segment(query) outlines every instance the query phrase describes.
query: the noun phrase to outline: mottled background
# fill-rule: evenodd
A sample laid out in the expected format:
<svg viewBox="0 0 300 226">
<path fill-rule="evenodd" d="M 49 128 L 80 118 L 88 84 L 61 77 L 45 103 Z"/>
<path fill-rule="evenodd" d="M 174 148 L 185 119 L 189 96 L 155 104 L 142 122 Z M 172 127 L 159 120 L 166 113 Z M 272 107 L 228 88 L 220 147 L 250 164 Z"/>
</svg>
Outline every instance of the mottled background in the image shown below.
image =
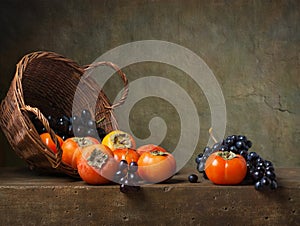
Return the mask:
<svg viewBox="0 0 300 226">
<path fill-rule="evenodd" d="M 100 55 L 120 45 L 134 41 L 153 39 L 173 42 L 189 49 L 201 57 L 213 72 L 221 86 L 227 106 L 227 126 L 226 135 L 235 134 L 245 134 L 254 144 L 252 149 L 258 152 L 261 156 L 274 162 L 277 167 L 300 167 L 300 161 L 300 128 L 299 114 L 300 84 L 299 72 L 300 64 L 300 4 L 298 0 L 264 1 L 257 0 L 245 1 L 239 0 L 235 1 L 219 0 L 208 1 L 174 0 L 124 0 L 120 1 L 72 0 L 61 1 L 57 0 L 5 0 L 0 2 L 0 24 L 1 28 L 0 45 L 0 99 L 4 98 L 14 75 L 16 63 L 26 54 L 37 50 L 54 51 L 74 60 L 83 65 L 91 63 Z M 201 134 L 194 156 L 201 152 L 207 142 L 211 118 L 208 104 L 202 91 L 189 76 L 173 67 L 157 63 L 142 63 L 129 66 L 124 69 L 130 81 L 146 76 L 157 75 L 171 79 L 185 89 L 195 103 L 201 124 Z M 151 97 L 140 101 L 132 110 L 130 118 L 132 129 L 136 136 L 142 138 L 149 136 L 148 123 L 153 116 L 161 116 L 168 126 L 168 132 L 162 145 L 171 151 L 176 145 L 180 130 L 179 115 L 170 103 Z M 10 166 L 23 164 L 10 148 L 4 136 L 0 132 L 0 147 L 1 165 Z M 112 77 L 103 88 L 112 101 L 123 86 L 117 77 Z M 186 166 L 195 166 L 193 157 Z"/>
</svg>

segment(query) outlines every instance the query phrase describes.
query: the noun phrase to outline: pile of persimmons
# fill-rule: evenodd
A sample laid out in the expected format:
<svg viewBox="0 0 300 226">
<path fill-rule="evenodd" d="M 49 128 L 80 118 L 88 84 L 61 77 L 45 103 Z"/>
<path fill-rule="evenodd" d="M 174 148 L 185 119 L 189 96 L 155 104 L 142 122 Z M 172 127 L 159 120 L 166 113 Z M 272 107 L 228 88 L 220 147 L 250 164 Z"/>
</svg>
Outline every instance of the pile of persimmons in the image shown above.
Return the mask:
<svg viewBox="0 0 300 226">
<path fill-rule="evenodd" d="M 148 144 L 137 147 L 134 139 L 132 135 L 126 132 L 119 130 L 114 130 L 106 135 L 101 141 L 92 137 L 73 137 L 63 140 L 57 135 L 57 140 L 59 141 L 62 152 L 62 161 L 77 170 L 79 175 L 86 183 L 95 185 L 112 183 L 117 182 L 114 178 L 115 178 L 120 162 L 125 160 L 128 164 L 133 163 L 137 166 L 137 173 L 142 183 L 157 183 L 170 178 L 175 174 L 176 166 L 176 162 L 174 156 L 169 152 L 160 146 L 152 144 Z M 48 132 L 40 135 L 42 140 L 54 153 L 57 153 L 57 149 Z"/>
</svg>

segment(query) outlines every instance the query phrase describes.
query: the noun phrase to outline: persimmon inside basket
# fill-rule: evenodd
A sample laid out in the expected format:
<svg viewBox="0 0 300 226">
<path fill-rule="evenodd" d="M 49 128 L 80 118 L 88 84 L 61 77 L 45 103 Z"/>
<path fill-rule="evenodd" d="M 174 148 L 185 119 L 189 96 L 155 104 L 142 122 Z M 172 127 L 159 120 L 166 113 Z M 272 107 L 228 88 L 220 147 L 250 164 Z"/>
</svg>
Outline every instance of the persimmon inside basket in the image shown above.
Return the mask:
<svg viewBox="0 0 300 226">
<path fill-rule="evenodd" d="M 53 130 L 50 126 L 46 116 L 49 115 L 56 117 L 63 115 L 71 117 L 72 113 L 72 109 L 75 92 L 80 92 L 82 85 L 78 86 L 79 82 L 82 82 L 82 76 L 88 71 L 96 67 L 103 66 L 108 66 L 115 70 L 120 76 L 124 83 L 124 91 L 120 101 L 112 105 L 103 91 L 95 81 L 91 78 L 84 79 L 84 88 L 80 95 L 76 95 L 77 101 L 90 110 L 96 120 L 100 121 L 100 126 L 107 133 L 118 128 L 118 124 L 112 109 L 122 104 L 126 99 L 128 91 L 128 81 L 125 75 L 116 65 L 111 62 L 100 62 L 85 66 L 80 66 L 75 62 L 63 56 L 53 52 L 48 52 L 40 51 L 28 54 L 23 57 L 17 65 L 16 72 L 6 96 L 1 103 L 0 112 L 0 125 L 12 148 L 20 158 L 27 162 L 30 169 L 35 169 L 44 172 L 53 173 L 61 173 L 69 175 L 73 177 L 78 177 L 78 172 L 70 166 L 61 161 L 62 156 L 62 152 L 57 139 Z M 55 154 L 43 143 L 33 123 L 30 118 L 30 114 L 34 114 L 42 123 L 51 136 L 57 147 L 58 152 Z M 93 109 L 89 109 L 91 107 L 85 105 L 88 98 L 95 98 L 96 104 Z"/>
</svg>

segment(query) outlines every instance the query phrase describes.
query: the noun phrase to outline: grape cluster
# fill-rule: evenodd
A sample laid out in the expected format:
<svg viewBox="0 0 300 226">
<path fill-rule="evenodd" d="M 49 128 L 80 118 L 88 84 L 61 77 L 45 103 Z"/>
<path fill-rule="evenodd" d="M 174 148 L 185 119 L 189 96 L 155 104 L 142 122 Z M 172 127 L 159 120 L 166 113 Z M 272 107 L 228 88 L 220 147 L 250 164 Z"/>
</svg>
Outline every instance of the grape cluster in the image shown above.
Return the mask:
<svg viewBox="0 0 300 226">
<path fill-rule="evenodd" d="M 275 170 L 271 161 L 265 160 L 261 157 L 255 152 L 249 152 L 249 150 L 252 146 L 252 141 L 248 140 L 246 136 L 242 135 L 231 135 L 227 137 L 227 138 L 215 143 L 212 147 L 213 148 L 207 147 L 204 148 L 203 152 L 198 155 L 195 160 L 197 165 L 197 170 L 202 173 L 205 179 L 207 179 L 205 172 L 205 163 L 208 157 L 213 153 L 217 151 L 230 151 L 236 154 L 243 156 L 247 163 L 247 175 L 245 179 L 249 181 L 255 185 L 255 189 L 260 190 L 266 187 L 273 189 L 277 189 L 277 184 Z"/>
<path fill-rule="evenodd" d="M 47 115 L 46 118 L 49 122 L 49 126 L 54 130 L 54 132 L 64 140 L 71 137 L 74 137 L 74 134 L 79 137 L 89 136 L 91 137 L 103 139 L 106 134 L 105 130 L 97 125 L 97 124 L 92 118 L 91 114 L 89 110 L 83 109 L 80 116 L 74 115 L 76 116 L 68 117 L 64 115 L 55 118 L 51 115 Z M 39 119 L 34 115 L 30 113 L 30 118 L 38 132 L 40 134 L 47 132 L 46 129 Z"/>
<path fill-rule="evenodd" d="M 87 110 L 83 109 L 81 113 L 81 117 L 77 116 L 76 115 L 71 118 L 72 127 L 73 127 L 74 134 L 79 137 L 87 136 L 96 138 L 100 137 L 101 140 L 105 137 L 106 133 L 104 129 L 96 125 L 98 124 L 98 123 L 92 119 L 91 113 Z"/>
<path fill-rule="evenodd" d="M 247 176 L 252 179 L 252 180 L 255 185 L 255 189 L 260 190 L 261 190 L 266 187 L 268 187 L 273 190 L 278 188 L 278 186 L 274 167 L 271 161 L 265 160 L 261 157 L 255 152 L 250 152 L 247 156 L 247 162 L 248 174 Z"/>
<path fill-rule="evenodd" d="M 140 191 L 140 187 L 138 184 L 140 179 L 138 175 L 137 174 L 138 166 L 136 162 L 130 162 L 130 164 L 125 160 L 121 160 L 119 163 L 117 173 L 116 171 L 114 181 L 118 182 L 120 185 L 120 191 L 124 193 Z"/>
</svg>

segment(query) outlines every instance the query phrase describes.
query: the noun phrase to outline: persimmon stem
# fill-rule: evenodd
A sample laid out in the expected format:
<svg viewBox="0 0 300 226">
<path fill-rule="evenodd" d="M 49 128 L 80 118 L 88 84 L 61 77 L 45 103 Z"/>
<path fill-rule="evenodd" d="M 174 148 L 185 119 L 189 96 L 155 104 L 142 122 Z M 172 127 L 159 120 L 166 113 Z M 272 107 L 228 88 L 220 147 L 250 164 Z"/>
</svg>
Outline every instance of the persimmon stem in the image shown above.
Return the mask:
<svg viewBox="0 0 300 226">
<path fill-rule="evenodd" d="M 217 152 L 217 155 L 221 157 L 226 160 L 230 160 L 237 157 L 238 156 L 234 153 L 230 151 L 227 151 L 223 152 Z"/>
<path fill-rule="evenodd" d="M 214 141 L 216 144 L 218 142 L 216 138 L 214 136 L 212 132 L 212 128 L 210 128 L 209 131 L 210 136 Z"/>
</svg>

